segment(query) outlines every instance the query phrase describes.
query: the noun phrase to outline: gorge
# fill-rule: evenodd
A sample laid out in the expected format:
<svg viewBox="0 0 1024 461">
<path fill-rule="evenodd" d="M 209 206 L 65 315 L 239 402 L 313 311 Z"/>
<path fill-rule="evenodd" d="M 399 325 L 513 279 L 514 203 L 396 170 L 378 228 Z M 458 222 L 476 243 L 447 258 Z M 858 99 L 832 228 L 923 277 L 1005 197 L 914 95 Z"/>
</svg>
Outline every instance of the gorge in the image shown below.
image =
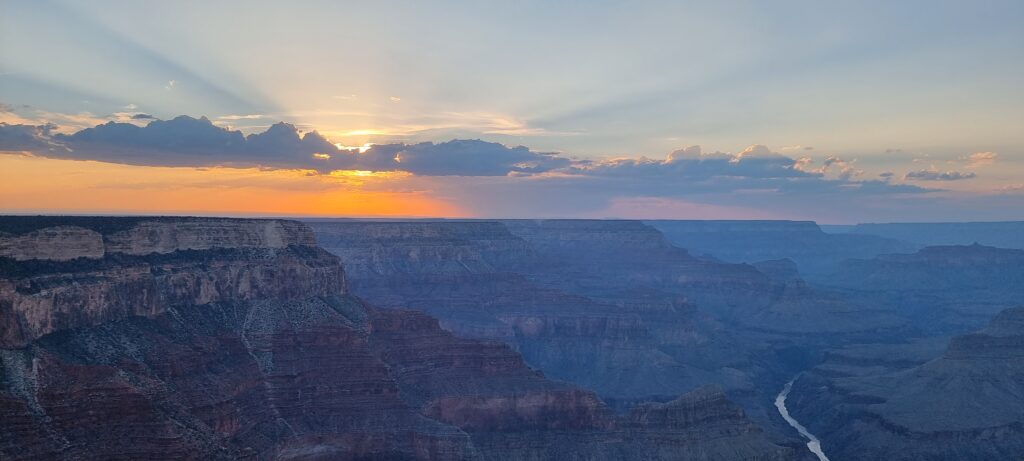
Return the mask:
<svg viewBox="0 0 1024 461">
<path fill-rule="evenodd" d="M 878 459 L 892 459 L 890 451 L 872 452 L 870 446 L 897 446 L 904 459 L 988 459 L 1021 453 L 1018 415 L 1024 413 L 1017 371 L 1022 269 L 1020 251 L 977 245 L 932 247 L 899 242 L 904 252 L 837 261 L 818 258 L 810 277 L 792 259 L 792 241 L 809 232 L 827 240 L 813 224 L 680 222 L 675 229 L 697 227 L 722 242 L 766 228 L 761 250 L 742 252 L 784 259 L 726 262 L 708 242 L 699 255 L 676 245 L 654 226 L 640 221 L 602 220 L 313 220 L 309 221 L 170 217 L 12 217 L 0 217 L 0 424 L 0 456 L 4 459 L 332 459 L 845 460 L 871 453 Z M 960 402 L 954 413 L 983 410 L 975 419 L 949 419 L 944 402 Z M 934 436 L 956 433 L 956 445 L 935 444 Z"/>
</svg>

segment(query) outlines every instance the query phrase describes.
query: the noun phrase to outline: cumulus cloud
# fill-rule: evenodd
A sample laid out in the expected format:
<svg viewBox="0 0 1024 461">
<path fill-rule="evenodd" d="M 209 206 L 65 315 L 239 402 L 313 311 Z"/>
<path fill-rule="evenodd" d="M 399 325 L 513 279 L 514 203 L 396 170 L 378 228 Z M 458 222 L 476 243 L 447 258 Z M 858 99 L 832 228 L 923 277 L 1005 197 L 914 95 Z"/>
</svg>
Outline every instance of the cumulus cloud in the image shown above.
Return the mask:
<svg viewBox="0 0 1024 461">
<path fill-rule="evenodd" d="M 904 179 L 908 180 L 931 181 L 952 181 L 976 178 L 976 174 L 972 172 L 946 171 L 945 172 L 930 168 L 931 169 L 913 171 L 906 173 Z"/>
<path fill-rule="evenodd" d="M 47 153 L 61 149 L 62 145 L 52 139 L 52 133 L 57 127 L 52 124 L 35 125 L 11 124 L 0 122 L 0 151 L 43 153 Z"/>
<path fill-rule="evenodd" d="M 405 171 L 420 175 L 443 176 L 496 176 L 514 173 L 538 173 L 569 166 L 572 161 L 554 154 L 534 152 L 524 147 L 512 147 L 476 140 L 459 140 L 436 144 L 432 143 L 375 145 L 367 149 L 341 149 L 314 130 L 303 134 L 292 124 L 276 123 L 265 131 L 244 136 L 241 132 L 214 125 L 209 119 L 181 116 L 170 120 L 154 120 L 144 126 L 129 123 L 109 122 L 66 135 L 53 133 L 54 126 L 5 125 L 0 140 L 0 151 L 34 151 L 40 155 L 60 158 L 83 159 L 145 166 L 218 166 L 311 169 L 323 172 L 342 169 L 385 171 Z M 65 149 L 52 149 L 58 145 Z"/>
<path fill-rule="evenodd" d="M 695 194 L 753 194 L 770 196 L 812 194 L 824 197 L 836 194 L 854 196 L 917 193 L 930 191 L 910 184 L 892 184 L 884 180 L 855 181 L 847 163 L 833 158 L 826 167 L 809 168 L 811 160 L 807 158 L 795 159 L 781 155 L 761 145 L 754 145 L 736 154 L 718 152 L 703 153 L 697 145 L 671 153 L 663 160 L 646 158 L 575 162 L 571 168 L 561 170 L 589 180 L 586 185 L 595 188 L 594 194 L 605 188 L 642 196 L 686 197 Z M 824 176 L 829 167 L 838 172 L 834 178 Z M 846 174 L 839 170 L 836 163 L 846 163 Z M 565 187 L 582 187 L 578 182 Z"/>
<path fill-rule="evenodd" d="M 359 156 L 361 164 L 369 169 L 386 170 L 402 170 L 422 175 L 443 176 L 457 175 L 466 176 L 501 176 L 511 173 L 539 173 L 569 166 L 571 161 L 555 154 L 534 152 L 522 146 L 512 147 L 476 140 L 455 140 L 438 144 L 434 143 L 375 145 Z"/>
<path fill-rule="evenodd" d="M 593 176 L 628 177 L 668 177 L 678 179 L 701 180 L 719 177 L 763 178 L 794 178 L 820 176 L 819 174 L 803 171 L 795 167 L 797 160 L 772 152 L 764 145 L 754 145 L 737 154 L 729 154 L 720 152 L 703 153 L 699 146 L 693 146 L 670 153 L 664 160 L 657 160 L 644 157 L 637 159 L 628 158 L 591 162 L 577 162 L 573 169 L 574 172 Z"/>
<path fill-rule="evenodd" d="M 705 152 L 698 146 L 683 148 L 658 159 L 645 157 L 595 160 L 579 160 L 561 155 L 477 140 L 454 140 L 440 143 L 384 144 L 350 148 L 337 145 L 315 131 L 304 132 L 289 123 L 276 123 L 260 133 L 249 134 L 216 125 L 207 119 L 181 116 L 170 120 L 153 120 L 144 126 L 128 122 L 108 122 L 69 134 L 59 133 L 53 125 L 0 124 L 0 151 L 30 152 L 38 156 L 151 166 L 224 167 L 309 170 L 307 175 L 328 178 L 317 174 L 340 170 L 398 171 L 401 182 L 390 180 L 376 187 L 429 190 L 454 199 L 478 214 L 501 212 L 539 215 L 539 210 L 556 215 L 571 215 L 585 209 L 597 213 L 614 201 L 635 196 L 749 209 L 788 209 L 802 206 L 817 210 L 839 210 L 845 207 L 890 202 L 891 197 L 933 191 L 918 185 L 894 182 L 891 173 L 872 180 L 859 180 L 853 161 L 830 156 L 817 164 L 810 158 L 793 158 L 756 144 L 737 153 Z"/>
<path fill-rule="evenodd" d="M 0 151 L 28 151 L 41 156 L 149 166 L 232 167 L 244 168 L 301 169 L 324 173 L 339 170 L 400 171 L 423 177 L 458 176 L 481 178 L 506 177 L 513 182 L 524 175 L 535 179 L 531 184 L 565 188 L 601 195 L 610 190 L 625 196 L 656 196 L 679 197 L 691 194 L 803 194 L 860 196 L 924 192 L 930 190 L 908 184 L 893 184 L 886 175 L 877 180 L 855 180 L 863 172 L 853 167 L 853 161 L 830 156 L 817 167 L 810 158 L 794 159 L 757 143 L 737 153 L 705 152 L 697 145 L 677 150 L 658 160 L 646 157 L 597 160 L 577 160 L 561 155 L 477 140 L 455 140 L 439 143 L 381 144 L 352 149 L 337 145 L 315 131 L 303 132 L 289 123 L 276 123 L 260 133 L 249 134 L 216 125 L 208 119 L 182 116 L 169 120 L 153 120 L 143 126 L 129 122 L 108 122 L 69 134 L 57 133 L 52 125 L 2 125 L 0 132 Z"/>
<path fill-rule="evenodd" d="M 856 168 L 853 165 L 856 160 L 850 160 L 848 161 L 836 156 L 830 156 L 825 159 L 820 167 L 815 167 L 812 159 L 805 157 L 798 160 L 794 167 L 802 171 L 818 174 L 823 176 L 832 172 L 840 179 L 847 180 L 863 175 L 864 171 Z"/>
</svg>

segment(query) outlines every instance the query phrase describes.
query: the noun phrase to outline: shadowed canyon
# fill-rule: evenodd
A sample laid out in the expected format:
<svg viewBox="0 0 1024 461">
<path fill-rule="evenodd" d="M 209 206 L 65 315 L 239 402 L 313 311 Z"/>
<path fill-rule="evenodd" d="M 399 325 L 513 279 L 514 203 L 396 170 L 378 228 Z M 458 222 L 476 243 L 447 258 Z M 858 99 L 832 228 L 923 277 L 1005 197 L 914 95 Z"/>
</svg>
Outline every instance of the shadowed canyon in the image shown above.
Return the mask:
<svg viewBox="0 0 1024 461">
<path fill-rule="evenodd" d="M 1024 0 L 910 2 L 690 1 L 252 1 L 0 0 L 0 461 L 876 461 L 1024 461 L 1024 135 L 1024 26 Z"/>
<path fill-rule="evenodd" d="M 812 222 L 760 221 L 496 220 L 275 220 L 214 218 L 9 216 L 0 218 L 0 459 L 458 459 L 701 460 L 1008 459 L 1024 455 L 1024 309 L 1024 251 L 1010 245 L 1024 224 L 956 228 L 956 241 L 912 241 L 894 230 L 875 234 L 873 226 L 824 230 Z"/>
</svg>

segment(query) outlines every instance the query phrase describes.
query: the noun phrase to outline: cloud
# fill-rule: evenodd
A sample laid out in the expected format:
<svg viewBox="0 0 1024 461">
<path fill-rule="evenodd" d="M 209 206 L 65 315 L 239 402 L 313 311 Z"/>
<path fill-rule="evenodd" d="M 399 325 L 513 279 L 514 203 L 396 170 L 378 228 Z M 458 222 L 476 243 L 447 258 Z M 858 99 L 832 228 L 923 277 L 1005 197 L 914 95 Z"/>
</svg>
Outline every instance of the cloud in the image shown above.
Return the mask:
<svg viewBox="0 0 1024 461">
<path fill-rule="evenodd" d="M 338 170 L 358 170 L 380 172 L 404 172 L 426 177 L 454 176 L 530 178 L 550 184 L 566 180 L 566 187 L 605 189 L 629 196 L 659 196 L 678 197 L 690 194 L 716 194 L 748 191 L 771 194 L 812 194 L 877 195 L 928 191 L 909 184 L 891 184 L 889 180 L 855 181 L 860 172 L 848 161 L 835 157 L 826 158 L 820 167 L 814 168 L 809 158 L 793 159 L 762 145 L 754 144 L 738 153 L 705 152 L 697 145 L 672 152 L 661 160 L 643 157 L 596 160 L 575 160 L 560 154 L 533 151 L 523 146 L 512 147 L 479 140 L 454 140 L 440 143 L 380 144 L 354 148 L 343 148 L 315 131 L 304 132 L 289 123 L 276 123 L 260 133 L 248 134 L 216 125 L 208 119 L 180 116 L 170 120 L 153 120 L 144 126 L 134 123 L 108 122 L 70 134 L 55 133 L 52 125 L 6 125 L 0 141 L 0 151 L 29 151 L 40 156 L 150 166 L 228 167 L 311 170 L 323 174 Z"/>
<path fill-rule="evenodd" d="M 979 166 L 990 164 L 994 163 L 998 157 L 998 154 L 994 152 L 977 152 L 973 153 L 968 156 L 961 157 L 960 160 L 964 161 L 969 168 L 975 168 Z"/>
<path fill-rule="evenodd" d="M 154 120 L 143 126 L 122 122 L 108 122 L 69 134 L 58 133 L 53 125 L 0 124 L 0 151 L 29 152 L 39 157 L 86 160 L 132 165 L 163 166 L 254 168 L 258 170 L 299 170 L 290 173 L 332 183 L 340 181 L 376 191 L 393 192 L 397 190 L 424 191 L 455 201 L 480 216 L 581 216 L 594 212 L 595 217 L 643 202 L 648 209 L 670 209 L 681 214 L 715 209 L 742 210 L 755 209 L 801 219 L 819 212 L 840 216 L 844 209 L 883 209 L 900 200 L 919 196 L 911 202 L 921 203 L 935 190 L 912 184 L 893 183 L 891 174 L 872 180 L 858 180 L 849 170 L 853 161 L 830 156 L 817 165 L 809 158 L 794 159 L 757 143 L 737 153 L 705 152 L 697 145 L 678 150 L 660 158 L 574 159 L 568 156 L 478 140 L 367 145 L 359 148 L 343 148 L 315 131 L 303 131 L 288 123 L 275 123 L 262 132 L 249 134 L 219 126 L 207 119 L 183 116 L 168 120 Z"/>
<path fill-rule="evenodd" d="M 60 149 L 62 145 L 52 140 L 52 133 L 57 127 L 52 124 L 35 125 L 11 124 L 0 122 L 0 151 L 44 153 Z"/>
<path fill-rule="evenodd" d="M 137 113 L 133 115 L 132 114 L 131 119 L 136 120 L 154 120 L 157 118 L 152 115 L 143 113 Z"/>
<path fill-rule="evenodd" d="M 908 180 L 931 181 L 950 181 L 970 179 L 975 178 L 976 174 L 972 172 L 944 171 L 946 172 L 939 171 L 933 168 L 924 170 L 912 171 L 905 174 L 904 179 Z"/>
<path fill-rule="evenodd" d="M 0 151 L 33 151 L 42 156 L 150 166 L 208 166 L 259 167 L 285 169 L 310 169 L 325 173 L 336 170 L 404 171 L 419 175 L 436 176 L 493 176 L 540 173 L 570 166 L 571 160 L 554 154 L 533 152 L 525 147 L 512 147 L 476 140 L 457 140 L 438 144 L 430 143 L 374 145 L 368 148 L 341 149 L 316 131 L 301 133 L 294 125 L 283 123 L 272 124 L 266 131 L 245 136 L 240 132 L 215 125 L 209 119 L 180 116 L 170 120 L 154 120 L 142 127 L 132 123 L 108 122 L 70 134 L 55 134 L 53 125 L 5 125 L 4 137 L 0 138 Z M 123 118 L 139 119 L 132 115 Z"/>
<path fill-rule="evenodd" d="M 730 201 L 742 196 L 748 201 L 755 196 L 780 198 L 786 196 L 795 197 L 813 195 L 820 197 L 838 196 L 879 196 L 895 194 L 917 194 L 931 190 L 908 184 L 892 184 L 882 180 L 854 181 L 854 173 L 840 171 L 832 178 L 825 176 L 825 171 L 841 163 L 848 163 L 837 159 L 827 161 L 828 165 L 814 169 L 807 168 L 812 162 L 807 158 L 795 159 L 781 155 L 762 145 L 753 145 L 736 154 L 718 152 L 704 153 L 698 145 L 675 151 L 662 160 L 646 158 L 575 162 L 573 166 L 557 172 L 567 172 L 586 181 L 575 180 L 571 185 L 572 177 L 562 178 L 566 189 L 586 187 L 593 194 L 601 194 L 608 190 L 625 196 L 666 197 L 719 196 L 716 200 Z"/>
<path fill-rule="evenodd" d="M 823 176 L 831 172 L 835 172 L 835 176 L 843 180 L 848 180 L 862 175 L 865 171 L 855 168 L 853 165 L 856 159 L 848 161 L 836 156 L 830 156 L 823 161 L 821 167 L 813 168 L 813 160 L 806 157 L 798 159 L 794 167 L 802 171 L 819 174 Z"/>
<path fill-rule="evenodd" d="M 699 146 L 693 146 L 670 153 L 664 160 L 656 160 L 643 157 L 636 159 L 629 158 L 590 162 L 578 162 L 573 171 L 581 174 L 610 177 L 654 177 L 699 180 L 721 177 L 762 178 L 792 178 L 820 176 L 820 174 L 803 171 L 795 168 L 798 161 L 773 152 L 763 145 L 753 145 L 736 155 L 718 152 L 704 154 Z"/>
<path fill-rule="evenodd" d="M 359 156 L 360 160 L 358 164 L 373 170 L 401 170 L 421 175 L 442 176 L 502 176 L 512 173 L 539 173 L 570 166 L 571 160 L 554 154 L 533 152 L 522 146 L 512 147 L 476 140 L 455 140 L 438 144 L 434 143 L 375 145 Z"/>
</svg>

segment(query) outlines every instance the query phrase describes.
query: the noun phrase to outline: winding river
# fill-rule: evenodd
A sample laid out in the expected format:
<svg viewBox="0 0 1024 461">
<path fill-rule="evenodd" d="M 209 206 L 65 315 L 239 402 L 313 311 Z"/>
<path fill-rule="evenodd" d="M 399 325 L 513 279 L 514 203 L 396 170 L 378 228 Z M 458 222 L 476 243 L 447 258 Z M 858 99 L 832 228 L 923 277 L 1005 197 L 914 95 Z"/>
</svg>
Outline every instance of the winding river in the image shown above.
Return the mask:
<svg viewBox="0 0 1024 461">
<path fill-rule="evenodd" d="M 812 434 L 801 424 L 791 416 L 785 405 L 785 402 L 791 390 L 795 378 L 787 383 L 775 400 L 775 405 L 781 415 L 787 423 L 799 432 L 799 434 L 808 440 L 807 445 L 809 451 L 816 455 L 819 461 L 830 461 L 821 448 L 820 440 Z"/>
</svg>

